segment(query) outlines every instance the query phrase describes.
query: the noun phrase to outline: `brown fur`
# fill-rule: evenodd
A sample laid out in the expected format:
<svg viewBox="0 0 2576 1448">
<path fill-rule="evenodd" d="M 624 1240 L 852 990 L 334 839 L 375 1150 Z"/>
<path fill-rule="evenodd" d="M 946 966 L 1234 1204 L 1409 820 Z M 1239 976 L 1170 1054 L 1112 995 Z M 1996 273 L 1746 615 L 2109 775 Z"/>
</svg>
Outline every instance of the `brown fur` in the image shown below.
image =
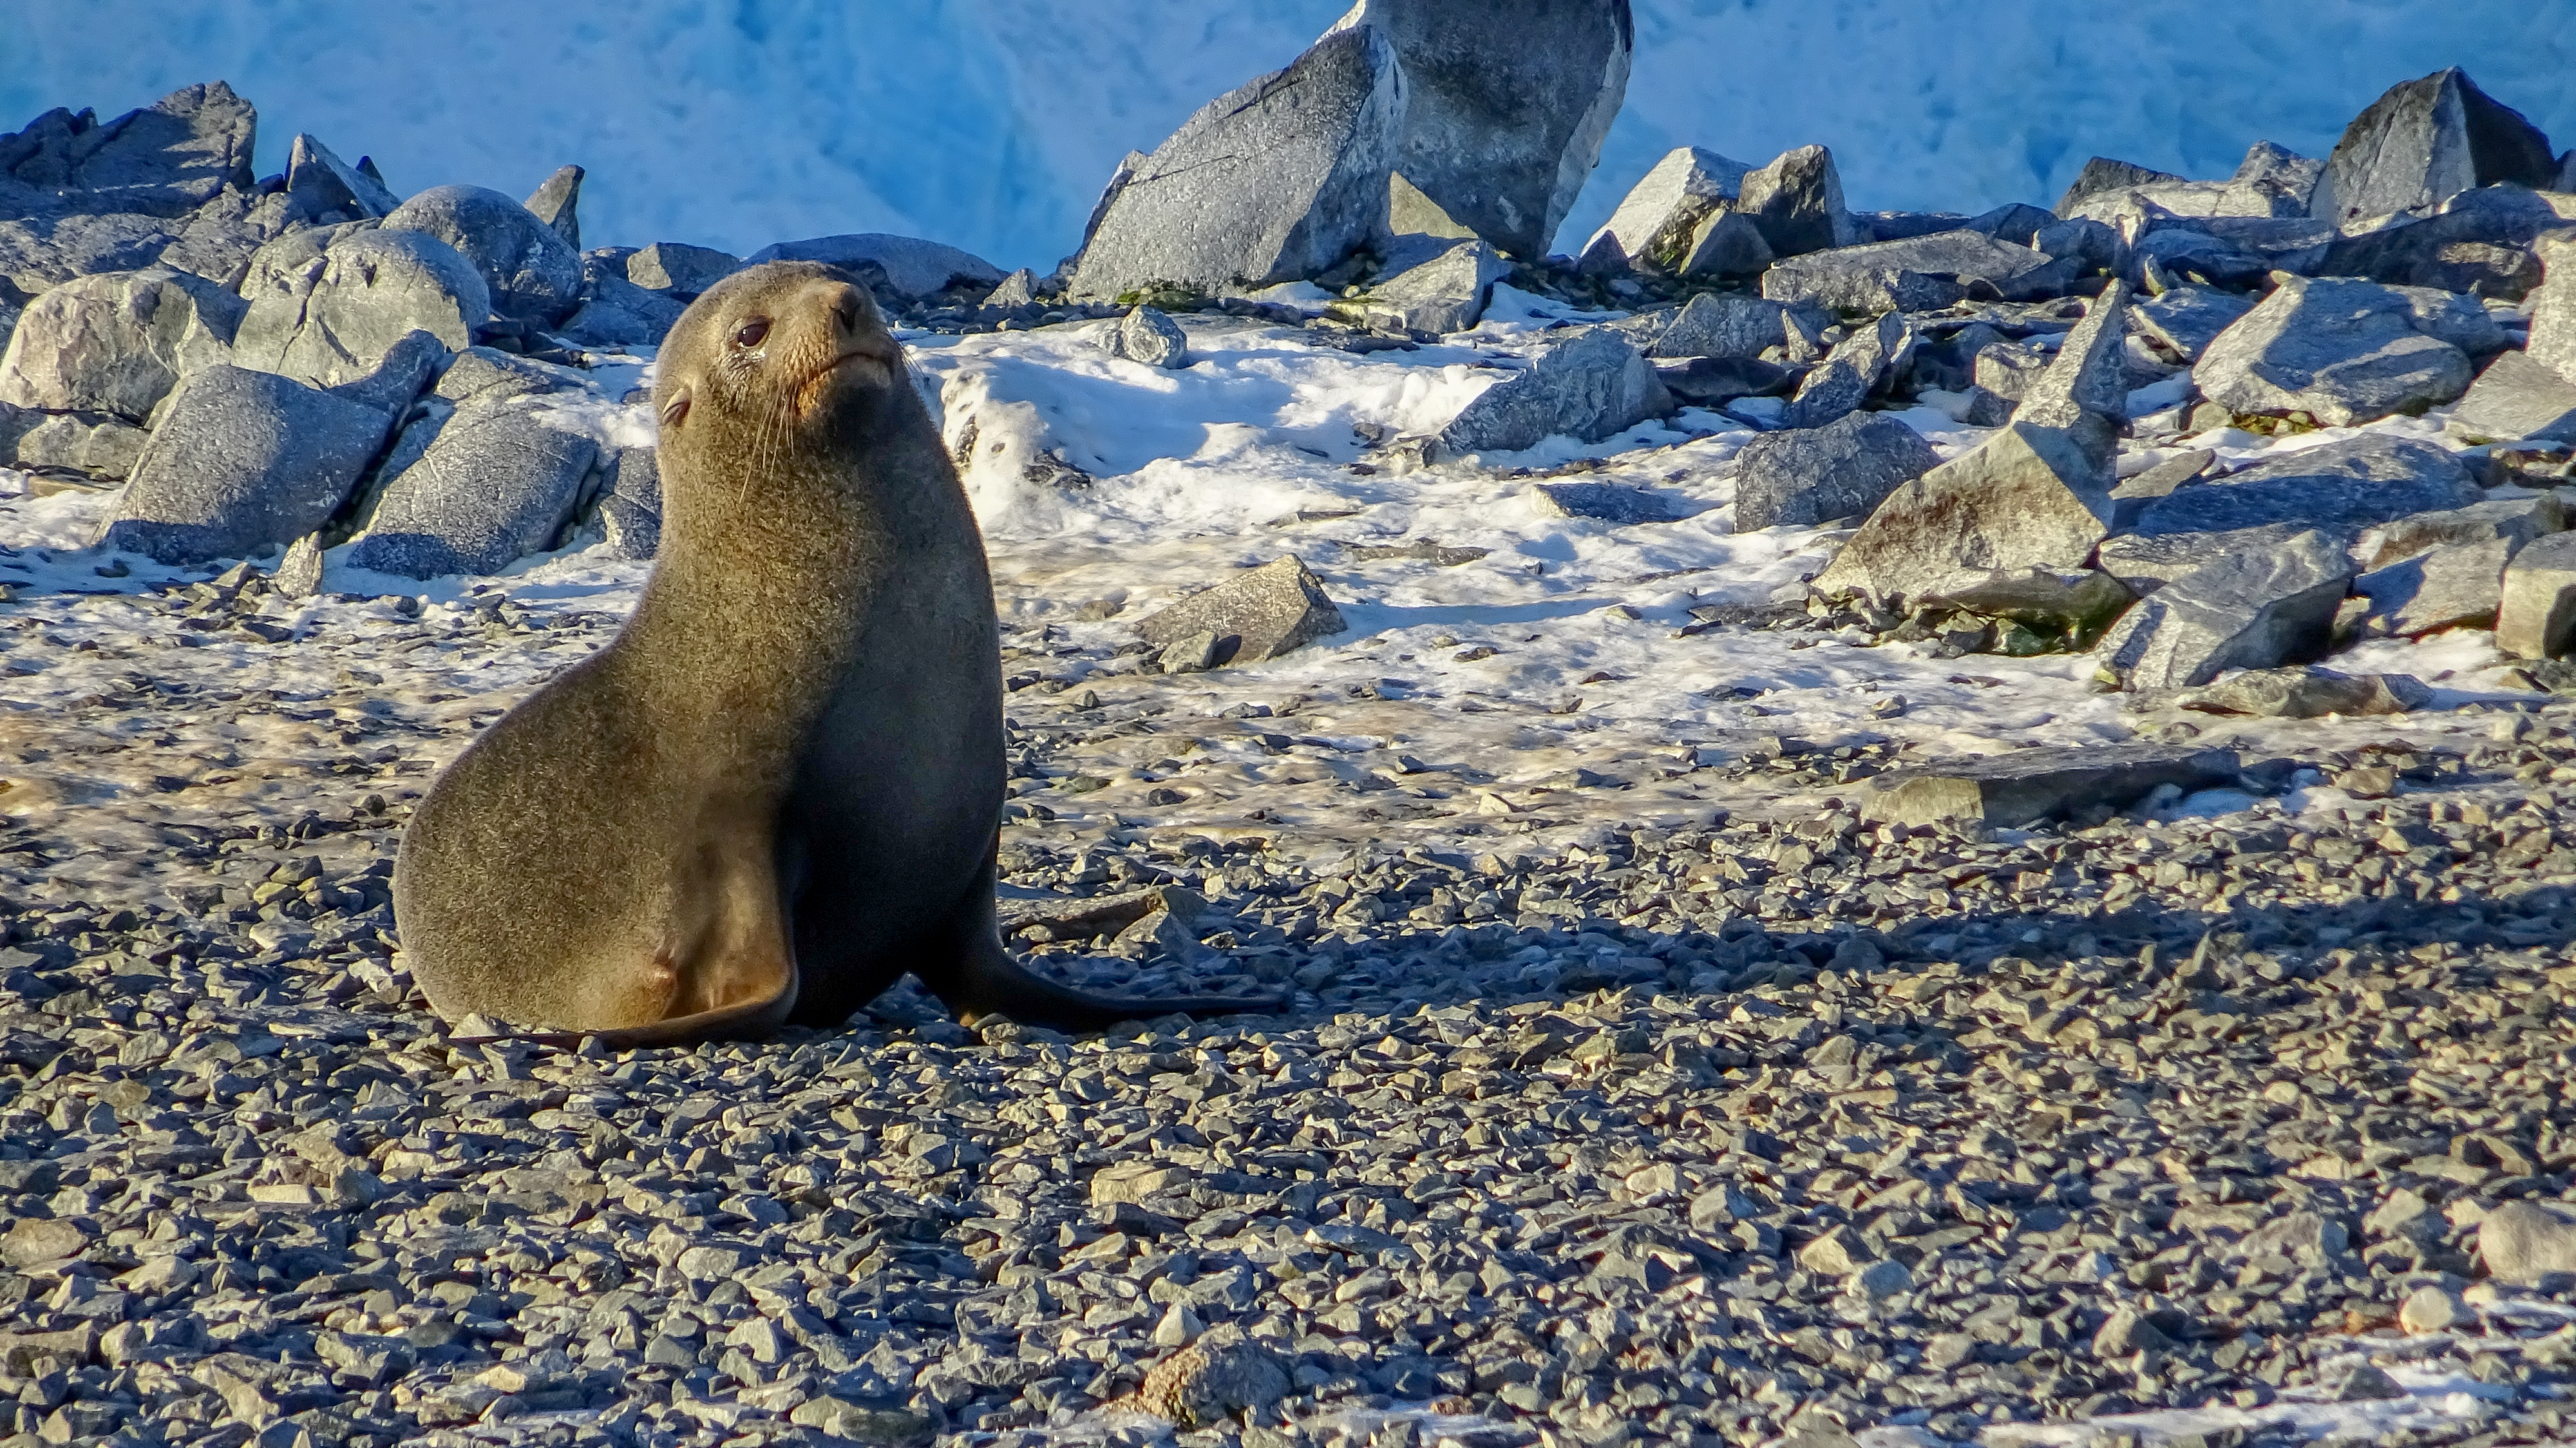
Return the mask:
<svg viewBox="0 0 2576 1448">
<path fill-rule="evenodd" d="M 1176 1009 L 1272 1008 L 1274 1001 L 1108 1001 L 1034 978 L 1003 953 L 995 923 L 993 854 L 1004 781 L 997 623 L 979 533 L 936 430 L 866 289 L 843 272 L 810 263 L 775 263 L 735 274 L 694 302 L 665 342 L 655 396 L 664 509 L 661 556 L 632 618 L 612 643 L 507 713 L 439 778 L 405 833 L 394 877 L 397 923 L 414 976 L 444 1018 L 479 1012 L 516 1025 L 567 1028 L 634 1043 L 760 1032 L 789 1018 L 835 1024 L 910 970 L 957 1010 L 1079 1027 Z"/>
</svg>

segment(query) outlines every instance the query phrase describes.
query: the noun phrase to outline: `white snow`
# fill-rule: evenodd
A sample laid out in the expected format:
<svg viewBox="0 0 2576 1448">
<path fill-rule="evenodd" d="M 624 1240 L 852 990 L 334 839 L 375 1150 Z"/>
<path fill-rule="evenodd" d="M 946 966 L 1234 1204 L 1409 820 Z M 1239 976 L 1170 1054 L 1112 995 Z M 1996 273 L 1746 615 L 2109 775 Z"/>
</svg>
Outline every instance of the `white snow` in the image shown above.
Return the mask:
<svg viewBox="0 0 2576 1448">
<path fill-rule="evenodd" d="M 673 239 L 747 252 L 793 238 L 872 230 L 915 233 L 1042 273 L 1073 248 L 1100 189 L 1127 150 L 1152 148 L 1207 99 L 1291 59 L 1348 8 L 1339 0 L 1216 0 L 1189 6 L 1121 0 L 890 0 L 863 6 L 790 6 L 770 0 L 563 0 L 543 6 L 331 5 L 314 0 L 214 0 L 175 9 L 152 0 L 24 0 L 10 9 L 9 63 L 0 69 L 0 129 L 58 104 L 112 115 L 191 82 L 223 77 L 262 107 L 260 167 L 280 171 L 293 133 L 310 130 L 345 157 L 372 154 L 399 193 L 463 181 L 523 195 L 565 160 L 590 168 L 581 209 L 591 244 Z M 2096 152 L 2199 177 L 2225 177 L 2257 138 L 2322 156 L 2352 116 L 2388 86 L 2456 63 L 2567 146 L 2576 143 L 2576 27 L 2563 4 L 2512 0 L 2255 8 L 2209 0 L 2126 7 L 1908 0 L 1638 0 L 1635 74 L 1598 171 L 1558 237 L 1562 249 L 1599 228 L 1626 189 L 1673 147 L 1695 143 L 1755 165 L 1810 141 L 1832 146 L 1854 207 L 1977 211 L 2009 200 L 2051 203 L 2086 158 Z"/>
</svg>

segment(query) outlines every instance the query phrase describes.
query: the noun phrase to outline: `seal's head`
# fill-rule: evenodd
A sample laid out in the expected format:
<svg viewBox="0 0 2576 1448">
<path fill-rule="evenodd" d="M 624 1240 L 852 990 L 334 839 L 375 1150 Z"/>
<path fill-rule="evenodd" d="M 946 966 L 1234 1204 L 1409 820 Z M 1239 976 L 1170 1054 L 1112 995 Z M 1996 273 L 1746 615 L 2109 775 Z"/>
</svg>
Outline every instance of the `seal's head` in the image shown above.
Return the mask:
<svg viewBox="0 0 2576 1448">
<path fill-rule="evenodd" d="M 677 322 L 663 344 L 654 398 L 663 449 L 685 448 L 695 436 L 712 432 L 739 439 L 749 435 L 776 449 L 829 430 L 853 409 L 906 377 L 902 355 L 869 291 L 857 278 L 837 268 L 810 262 L 773 262 L 732 274 L 698 298 Z"/>
</svg>

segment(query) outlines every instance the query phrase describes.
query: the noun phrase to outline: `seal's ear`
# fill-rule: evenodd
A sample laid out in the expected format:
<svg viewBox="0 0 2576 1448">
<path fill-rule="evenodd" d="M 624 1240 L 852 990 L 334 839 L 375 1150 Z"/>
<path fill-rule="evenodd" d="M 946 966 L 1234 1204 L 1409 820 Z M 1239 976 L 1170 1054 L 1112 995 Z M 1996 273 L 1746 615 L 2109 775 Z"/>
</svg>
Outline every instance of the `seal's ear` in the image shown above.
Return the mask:
<svg viewBox="0 0 2576 1448">
<path fill-rule="evenodd" d="M 679 425 L 688 413 L 691 403 L 691 391 L 685 387 L 676 391 L 663 405 L 659 415 L 660 425 L 665 428 L 673 428 Z"/>
</svg>

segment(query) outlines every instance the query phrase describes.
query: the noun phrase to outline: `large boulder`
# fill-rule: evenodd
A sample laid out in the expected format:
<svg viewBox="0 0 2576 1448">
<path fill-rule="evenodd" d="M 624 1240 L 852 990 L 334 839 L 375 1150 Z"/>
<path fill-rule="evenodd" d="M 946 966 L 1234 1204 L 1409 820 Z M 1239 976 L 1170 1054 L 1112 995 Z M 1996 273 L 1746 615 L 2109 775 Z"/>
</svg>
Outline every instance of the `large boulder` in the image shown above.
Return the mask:
<svg viewBox="0 0 2576 1448">
<path fill-rule="evenodd" d="M 2507 655 L 2530 659 L 2562 657 L 2576 646 L 2576 533 L 2557 532 L 2521 548 L 2502 576 L 2495 645 Z"/>
<path fill-rule="evenodd" d="M 1476 239 L 1450 241 L 1430 237 L 1414 237 L 1390 259 L 1384 278 L 1373 285 L 1361 306 L 1369 324 L 1394 330 L 1443 334 L 1476 327 L 1491 296 L 1492 286 L 1510 275 L 1511 265 L 1488 243 Z"/>
<path fill-rule="evenodd" d="M 2098 647 L 2106 669 L 2132 691 L 2198 687 L 2230 669 L 2267 669 L 2321 655 L 2330 643 L 2335 616 L 2356 570 L 2339 539 L 2311 530 L 2266 549 L 2231 553 L 2147 596 L 2115 622 Z"/>
<path fill-rule="evenodd" d="M 594 439 L 561 425 L 547 393 L 512 394 L 498 388 L 457 408 L 418 456 L 390 477 L 348 559 L 353 566 L 420 579 L 457 574 L 491 574 L 552 545 L 571 519 L 600 454 Z M 404 460 L 400 446 L 386 471 Z"/>
<path fill-rule="evenodd" d="M 1069 282 L 1076 298 L 1104 298 L 1169 284 L 1209 291 L 1263 286 L 1320 275 L 1375 238 L 1384 219 L 1389 174 L 1401 155 L 1408 86 L 1393 43 L 1374 25 L 1330 33 L 1293 63 L 1210 102 L 1150 155 L 1129 158 L 1101 198 Z"/>
<path fill-rule="evenodd" d="M 1493 386 L 1470 402 L 1437 436 L 1441 450 L 1450 455 L 1526 449 L 1555 434 L 1595 443 L 1672 409 L 1672 399 L 1657 379 L 1653 366 L 1623 335 L 1598 328 L 1548 351 L 1526 370 Z"/>
<path fill-rule="evenodd" d="M 2110 494 L 2124 381 L 2125 292 L 2115 284 L 2094 301 L 2005 428 L 1977 448 L 1894 490 L 1813 584 L 1819 594 L 1856 594 L 1901 604 L 1942 594 L 1964 574 L 2081 567 L 2107 532 L 2114 509 Z"/>
<path fill-rule="evenodd" d="M 301 224 L 385 218 L 401 204 L 377 177 L 347 164 L 314 137 L 299 132 L 291 143 L 285 190 L 293 217 Z"/>
<path fill-rule="evenodd" d="M 2051 295 L 2072 277 L 2072 267 L 2062 279 L 2050 271 L 2052 258 L 2033 249 L 1960 228 L 1911 239 L 1817 250 L 1774 264 L 1762 277 L 1763 296 L 1781 302 L 1808 302 L 1843 311 L 1870 312 L 1934 310 L 1966 297 L 1972 283 L 1986 283 L 1996 296 Z"/>
<path fill-rule="evenodd" d="M 2450 294 L 2350 280 L 2291 278 L 2209 344 L 2192 370 L 2194 383 L 2205 397 L 2235 413 L 2306 413 L 2318 423 L 2342 427 L 2457 400 L 2472 380 L 2472 363 L 2459 343 L 2501 339 L 2481 307 Z"/>
<path fill-rule="evenodd" d="M 755 265 L 778 260 L 812 261 L 840 267 L 888 290 L 899 300 L 917 300 L 959 285 L 989 290 L 1006 276 L 994 263 L 957 248 L 919 238 L 884 233 L 865 233 L 832 236 L 771 245 L 753 254 L 747 264 Z M 702 265 L 701 276 L 714 268 Z"/>
<path fill-rule="evenodd" d="M 481 187 L 449 185 L 431 188 L 408 199 L 382 221 L 385 233 L 420 233 L 443 242 L 471 262 L 486 283 L 492 312 L 530 326 L 551 328 L 580 306 L 583 278 L 580 253 L 557 232 L 507 195 Z"/>
<path fill-rule="evenodd" d="M 221 81 L 188 86 L 101 125 L 85 112 L 51 111 L 14 135 L 0 136 L 0 175 L 82 213 L 106 212 L 175 218 L 197 210 L 228 188 L 246 190 L 254 185 L 251 167 L 256 138 L 256 110 Z"/>
<path fill-rule="evenodd" d="M 2267 139 L 2253 144 L 2228 184 L 2232 195 L 2221 213 L 2231 215 L 2308 215 L 2314 192 L 2327 165 L 2323 160 L 2299 155 Z"/>
<path fill-rule="evenodd" d="M 1635 40 L 1629 0 L 1494 0 L 1467 6 L 1415 0 L 1361 0 L 1333 29 L 1376 28 L 1392 44 L 1407 87 L 1393 164 L 1441 209 L 1501 251 L 1527 260 L 1542 257 L 1597 161 L 1600 148 L 1624 98 Z"/>
<path fill-rule="evenodd" d="M 1928 443 L 1907 424 L 1885 415 L 1855 412 L 1820 427 L 1768 433 L 1747 443 L 1737 456 L 1735 531 L 1748 532 L 1776 526 L 1810 527 L 1841 518 L 1868 515 L 1893 491 L 1939 466 L 1939 458 Z"/>
<path fill-rule="evenodd" d="M 0 279 L 19 292 L 35 294 L 84 275 L 139 270 L 154 266 L 180 242 L 181 224 L 141 214 L 50 213 L 0 221 Z"/>
<path fill-rule="evenodd" d="M 1699 227 L 1711 217 L 1728 213 L 1751 167 L 1703 148 L 1682 146 L 1668 153 L 1629 191 L 1604 227 L 1587 244 L 1587 255 L 1607 237 L 1630 264 L 1646 270 L 1679 273 Z"/>
<path fill-rule="evenodd" d="M 581 186 L 586 174 L 581 166 L 567 164 L 557 169 L 523 203 L 526 210 L 553 230 L 577 253 L 582 249 L 577 209 Z"/>
<path fill-rule="evenodd" d="M 2311 200 L 2311 215 L 2341 225 L 2377 216 L 2435 205 L 2462 191 L 2506 180 L 2541 189 L 2554 184 L 2559 166 L 2545 136 L 2522 115 L 2487 96 L 2456 66 L 2392 88 L 2350 122 L 2332 153 Z"/>
<path fill-rule="evenodd" d="M 483 273 L 453 247 L 423 232 L 348 228 L 293 233 L 261 249 L 243 286 L 249 305 L 234 339 L 235 362 L 326 386 L 339 385 L 373 373 L 397 344 L 414 331 L 424 331 L 452 350 L 471 346 L 473 332 L 493 311 Z"/>
<path fill-rule="evenodd" d="M 104 412 L 142 423 L 183 374 L 226 359 L 246 308 L 241 299 L 212 282 L 186 273 L 154 269 L 83 277 L 47 291 L 28 307 L 0 357 L 0 402 L 44 410 Z"/>
<path fill-rule="evenodd" d="M 391 420 L 385 412 L 276 374 L 219 364 L 191 374 L 178 385 L 100 539 L 101 546 L 146 554 L 165 564 L 189 564 L 245 555 L 294 541 L 321 526 L 339 508 L 383 441 Z"/>
<path fill-rule="evenodd" d="M 2446 543 L 2361 574 L 2352 584 L 2352 593 L 2368 602 L 2357 618 L 2346 625 L 2365 637 L 2414 637 L 2454 627 L 2492 628 L 2497 618 L 2505 569 L 2527 538 L 2507 534 L 2471 541 Z"/>
<path fill-rule="evenodd" d="M 743 269 L 746 263 L 739 258 L 714 249 L 670 242 L 658 242 L 623 256 L 621 263 L 627 280 L 640 288 L 666 293 L 683 300 L 693 299 L 735 271 Z"/>
<path fill-rule="evenodd" d="M 2182 182 L 2184 177 L 2105 157 L 2095 156 L 2086 161 L 2055 208 L 2055 215 L 2061 218 L 2075 217 L 2082 203 L 2097 196 L 2112 195 L 2159 183 Z"/>
</svg>

